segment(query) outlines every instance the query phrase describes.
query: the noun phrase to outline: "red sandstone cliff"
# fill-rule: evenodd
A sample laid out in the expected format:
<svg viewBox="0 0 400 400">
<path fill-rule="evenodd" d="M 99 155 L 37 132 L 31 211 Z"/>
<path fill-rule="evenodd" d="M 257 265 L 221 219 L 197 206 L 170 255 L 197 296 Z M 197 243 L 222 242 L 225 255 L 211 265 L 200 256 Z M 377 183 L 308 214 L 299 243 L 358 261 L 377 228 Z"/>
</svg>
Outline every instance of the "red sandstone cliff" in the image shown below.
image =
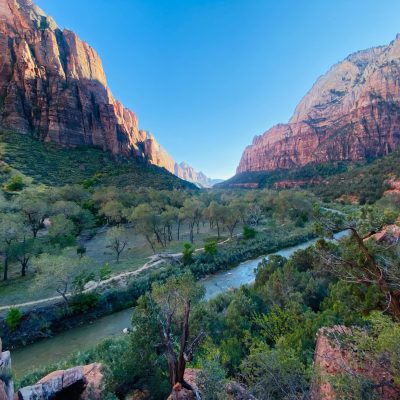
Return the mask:
<svg viewBox="0 0 400 400">
<path fill-rule="evenodd" d="M 65 29 L 61 30 L 54 21 L 30 0 L 0 0 L 0 129 L 10 130 L 25 134 L 30 133 L 39 139 L 46 141 L 52 141 L 64 146 L 90 145 L 98 147 L 113 154 L 137 157 L 164 168 L 183 179 L 187 179 L 188 175 L 187 170 L 176 163 L 149 132 L 139 130 L 137 116 L 114 98 L 108 86 L 100 57 L 93 49 L 73 32 Z M 192 181 L 196 182 L 197 174 Z"/>
<path fill-rule="evenodd" d="M 298 167 L 313 162 L 322 163 L 341 160 L 358 160 L 387 154 L 400 144 L 400 35 L 387 46 L 378 47 L 352 54 L 343 61 L 333 66 L 328 73 L 319 78 L 297 107 L 291 120 L 286 124 L 278 124 L 260 136 L 255 137 L 252 144 L 245 149 L 236 172 L 263 171 Z"/>
</svg>

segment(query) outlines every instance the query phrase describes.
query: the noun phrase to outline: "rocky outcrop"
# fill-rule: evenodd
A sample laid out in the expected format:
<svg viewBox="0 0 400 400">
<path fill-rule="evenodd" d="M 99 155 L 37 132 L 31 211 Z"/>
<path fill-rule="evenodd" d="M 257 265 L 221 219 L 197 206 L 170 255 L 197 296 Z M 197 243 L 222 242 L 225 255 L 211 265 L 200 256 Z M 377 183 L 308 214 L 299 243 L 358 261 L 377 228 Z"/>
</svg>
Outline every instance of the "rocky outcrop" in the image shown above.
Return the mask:
<svg viewBox="0 0 400 400">
<path fill-rule="evenodd" d="M 114 98 L 108 86 L 101 60 L 97 52 L 70 30 L 61 30 L 53 19 L 49 17 L 30 0 L 0 0 L 0 129 L 13 131 L 25 134 L 29 133 L 41 140 L 55 142 L 63 146 L 94 146 L 114 154 L 138 158 L 164 168 L 185 180 L 186 173 L 158 143 L 150 133 L 139 129 L 138 120 L 135 114 Z M 196 183 L 197 175 L 191 180 Z"/>
<path fill-rule="evenodd" d="M 260 136 L 255 137 L 252 144 L 245 149 L 236 173 L 295 168 L 311 163 L 326 163 L 332 161 L 350 160 L 352 161 L 384 155 L 395 149 L 400 144 L 400 35 L 387 46 L 378 47 L 354 53 L 341 62 L 332 67 L 328 73 L 318 79 L 310 91 L 302 100 L 297 107 L 289 123 L 275 126 Z"/>
<path fill-rule="evenodd" d="M 25 387 L 18 391 L 18 400 L 46 400 L 56 398 L 63 398 L 73 400 L 101 400 L 103 388 L 103 377 L 100 364 L 91 364 L 89 365 L 76 367 L 65 370 L 55 371 L 42 378 L 36 385 Z"/>
<path fill-rule="evenodd" d="M 10 351 L 2 351 L 2 342 L 0 338 L 0 400 L 13 400 L 14 388 L 12 377 L 11 358 Z"/>
<path fill-rule="evenodd" d="M 372 382 L 375 387 L 376 398 L 382 400 L 394 400 L 400 398 L 400 387 L 394 384 L 393 376 L 388 365 L 382 360 L 376 360 L 364 358 L 355 344 L 350 341 L 348 345 L 344 339 L 352 336 L 352 330 L 342 326 L 336 326 L 331 328 L 321 328 L 317 337 L 314 359 L 315 378 L 311 388 L 310 400 L 335 400 L 337 397 L 331 380 L 341 375 L 346 374 L 353 377 L 362 377 L 367 379 Z"/>
<path fill-rule="evenodd" d="M 193 183 L 203 188 L 209 188 L 222 181 L 217 179 L 212 179 L 206 176 L 204 173 L 195 171 L 192 167 L 185 162 L 179 164 L 175 164 L 175 168 L 174 173 L 180 178 Z"/>
<path fill-rule="evenodd" d="M 196 381 L 199 370 L 189 368 L 185 370 L 184 380 L 193 388 L 193 390 L 189 390 L 182 387 L 182 386 L 179 382 L 174 386 L 171 394 L 168 398 L 168 400 L 196 400 L 200 399 L 199 391 L 197 385 Z"/>
</svg>

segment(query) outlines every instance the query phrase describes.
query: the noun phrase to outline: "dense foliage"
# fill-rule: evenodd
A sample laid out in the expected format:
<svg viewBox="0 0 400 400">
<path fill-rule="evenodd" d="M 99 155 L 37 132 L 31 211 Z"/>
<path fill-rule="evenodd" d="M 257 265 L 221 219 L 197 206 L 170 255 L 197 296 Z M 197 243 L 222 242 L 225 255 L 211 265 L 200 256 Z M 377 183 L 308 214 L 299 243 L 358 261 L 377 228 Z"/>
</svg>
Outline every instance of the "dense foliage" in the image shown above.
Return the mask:
<svg viewBox="0 0 400 400">
<path fill-rule="evenodd" d="M 283 170 L 252 172 L 239 174 L 218 185 L 221 187 L 229 187 L 236 185 L 255 183 L 258 188 L 273 188 L 282 181 L 288 182 L 300 187 L 309 189 L 324 200 L 329 201 L 342 198 L 345 202 L 346 197 L 352 196 L 361 204 L 367 203 L 371 204 L 379 199 L 387 188 L 386 180 L 393 176 L 400 176 L 399 150 L 387 156 L 373 160 L 368 160 L 356 163 L 344 162 L 339 162 L 324 164 L 309 164 L 300 168 L 289 170 Z"/>
</svg>

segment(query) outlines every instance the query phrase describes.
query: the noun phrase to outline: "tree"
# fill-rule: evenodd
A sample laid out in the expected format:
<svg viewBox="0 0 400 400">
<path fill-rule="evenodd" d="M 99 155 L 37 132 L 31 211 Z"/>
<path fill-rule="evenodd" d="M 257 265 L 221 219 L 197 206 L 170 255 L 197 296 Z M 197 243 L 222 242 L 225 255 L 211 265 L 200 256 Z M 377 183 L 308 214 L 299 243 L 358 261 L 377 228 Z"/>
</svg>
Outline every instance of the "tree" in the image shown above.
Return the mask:
<svg viewBox="0 0 400 400">
<path fill-rule="evenodd" d="M 190 240 L 191 243 L 194 243 L 194 229 L 196 225 L 199 231 L 199 225 L 201 217 L 202 217 L 203 205 L 199 200 L 193 198 L 189 198 L 184 201 L 183 210 L 185 217 L 189 224 Z"/>
<path fill-rule="evenodd" d="M 259 223 L 262 217 L 262 209 L 257 203 L 253 203 L 247 208 L 246 213 L 246 218 L 247 222 L 251 225 L 257 226 Z"/>
<path fill-rule="evenodd" d="M 35 279 L 31 289 L 36 291 L 46 289 L 54 290 L 56 292 L 63 298 L 66 307 L 69 305 L 69 297 L 72 293 L 74 288 L 74 281 L 78 271 L 85 271 L 90 265 L 92 261 L 88 257 L 78 258 L 71 257 L 67 249 L 60 255 L 52 255 L 44 253 L 32 260 L 33 267 L 36 271 Z"/>
<path fill-rule="evenodd" d="M 171 390 L 177 383 L 190 390 L 194 390 L 184 379 L 186 364 L 192 360 L 194 351 L 204 337 L 204 332 L 200 330 L 194 334 L 190 328 L 190 321 L 191 313 L 203 296 L 205 290 L 196 283 L 191 273 L 178 277 L 171 277 L 163 284 L 154 284 L 151 292 L 142 297 L 134 311 L 133 324 L 137 328 L 133 337 L 146 335 L 149 348 L 153 353 L 158 346 L 163 353 L 166 360 Z M 153 336 L 157 334 L 159 338 Z M 147 349 L 142 349 L 143 353 Z"/>
<path fill-rule="evenodd" d="M 20 198 L 19 203 L 25 222 L 30 228 L 32 232 L 34 238 L 36 238 L 39 230 L 42 228 L 45 219 L 48 215 L 49 211 L 47 203 L 38 195 L 34 193 L 29 192 L 20 195 L 23 196 Z"/>
<path fill-rule="evenodd" d="M 23 229 L 23 226 L 20 219 L 20 216 L 16 214 L 0 214 L 0 240 L 1 250 L 4 256 L 3 279 L 5 282 L 8 278 L 8 273 L 10 253 L 12 244 L 16 242 L 20 236 Z"/>
<path fill-rule="evenodd" d="M 21 267 L 21 276 L 25 277 L 31 258 L 39 253 L 40 248 L 37 242 L 34 238 L 29 237 L 24 226 L 19 239 L 15 242 L 13 244 L 11 248 L 11 254 L 12 258 L 18 261 Z"/>
<path fill-rule="evenodd" d="M 224 207 L 219 204 L 215 201 L 212 201 L 209 205 L 204 211 L 204 213 L 205 217 L 209 220 L 210 228 L 213 228 L 215 224 L 217 230 L 218 239 L 220 236 L 220 229 L 223 222 Z"/>
<path fill-rule="evenodd" d="M 116 262 L 119 263 L 120 257 L 122 253 L 125 249 L 128 243 L 129 239 L 129 233 L 124 227 L 120 226 L 121 227 L 114 227 L 108 230 L 107 235 L 107 247 L 111 248 L 116 255 Z"/>
<path fill-rule="evenodd" d="M 73 222 L 65 217 L 63 214 L 60 214 L 55 216 L 51 217 L 50 221 L 49 234 L 50 237 L 57 240 L 68 237 L 72 236 L 75 232 L 75 227 Z"/>
<path fill-rule="evenodd" d="M 317 223 L 317 230 L 324 236 L 331 238 L 334 232 L 340 228 L 349 230 L 351 236 L 343 241 L 343 245 L 340 249 L 323 240 L 319 241 L 317 246 L 325 267 L 343 280 L 368 286 L 376 285 L 387 300 L 388 309 L 396 320 L 400 322 L 400 293 L 398 289 L 400 282 L 400 274 L 398 268 L 398 256 L 395 248 L 382 245 L 370 239 L 374 234 L 382 229 L 385 224 L 389 222 L 381 211 L 376 208 L 368 207 L 363 207 L 359 212 L 346 218 L 346 220 L 338 222 L 330 213 L 325 213 L 320 209 L 316 208 L 314 212 Z"/>
<path fill-rule="evenodd" d="M 108 223 L 118 225 L 122 223 L 126 217 L 127 211 L 123 204 L 120 202 L 116 200 L 111 200 L 106 203 L 102 206 L 100 210 L 100 214 L 104 216 L 106 219 Z"/>
<path fill-rule="evenodd" d="M 228 230 L 231 238 L 233 238 L 233 234 L 235 229 L 239 223 L 240 221 L 240 214 L 236 207 L 234 206 L 226 206 L 225 208 L 224 206 L 223 217 L 223 223 L 224 225 Z"/>
<path fill-rule="evenodd" d="M 155 237 L 158 243 L 165 247 L 165 242 L 164 244 L 161 223 L 161 218 L 151 205 L 147 204 L 141 204 L 134 208 L 129 218 L 129 219 L 134 225 L 134 229 L 139 233 L 143 235 L 150 246 L 155 253 L 155 245 L 152 239 Z"/>
</svg>

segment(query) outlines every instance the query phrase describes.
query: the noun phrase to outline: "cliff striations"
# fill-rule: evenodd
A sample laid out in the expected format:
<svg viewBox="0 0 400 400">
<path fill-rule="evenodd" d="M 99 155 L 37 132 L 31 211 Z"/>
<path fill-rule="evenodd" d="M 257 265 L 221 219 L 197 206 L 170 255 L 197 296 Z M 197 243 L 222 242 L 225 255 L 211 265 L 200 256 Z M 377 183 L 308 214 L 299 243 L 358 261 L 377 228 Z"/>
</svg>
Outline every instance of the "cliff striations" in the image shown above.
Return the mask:
<svg viewBox="0 0 400 400">
<path fill-rule="evenodd" d="M 151 134 L 139 129 L 137 116 L 114 98 L 108 86 L 100 57 L 93 48 L 83 41 L 73 32 L 67 29 L 61 30 L 53 19 L 49 17 L 30 0 L 0 0 L 0 129 L 29 134 L 43 141 L 51 141 L 68 147 L 85 145 L 98 147 L 113 154 L 139 158 L 164 168 L 186 180 L 186 173 L 157 142 Z"/>
<path fill-rule="evenodd" d="M 373 48 L 355 53 L 333 67 L 324 76 L 320 77 L 309 92 L 298 105 L 289 123 L 275 126 L 260 136 L 255 137 L 252 144 L 245 149 L 236 173 L 295 168 L 314 162 L 323 163 L 346 160 L 354 161 L 388 154 L 400 144 L 400 35 L 394 41 L 387 46 Z"/>
</svg>

